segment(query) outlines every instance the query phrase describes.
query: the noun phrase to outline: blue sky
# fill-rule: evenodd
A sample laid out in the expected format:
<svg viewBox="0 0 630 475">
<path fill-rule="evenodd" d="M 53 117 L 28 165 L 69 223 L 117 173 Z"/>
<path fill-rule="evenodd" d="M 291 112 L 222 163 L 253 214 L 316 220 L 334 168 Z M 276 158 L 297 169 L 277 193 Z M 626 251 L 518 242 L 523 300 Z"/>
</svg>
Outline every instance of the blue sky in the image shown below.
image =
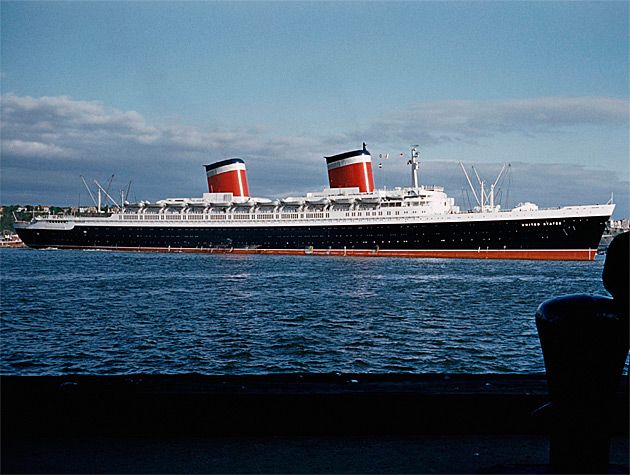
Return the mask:
<svg viewBox="0 0 630 475">
<path fill-rule="evenodd" d="M 497 173 L 502 162 L 512 162 L 515 176 L 513 196 L 549 206 L 606 201 L 614 191 L 620 217 L 630 215 L 628 106 L 629 90 L 629 2 L 463 2 L 1 2 L 2 174 L 0 201 L 75 204 L 81 185 L 79 174 L 100 179 L 115 173 L 121 188 L 131 178 L 138 199 L 199 195 L 206 184 L 201 165 L 231 156 L 246 158 L 253 195 L 280 195 L 321 188 L 327 180 L 322 156 L 357 148 L 364 139 L 375 155 L 381 152 L 393 156 L 418 142 L 424 159 L 423 177 L 442 182 L 457 198 L 462 178 L 452 176 L 458 160 L 477 164 L 490 175 Z M 407 184 L 409 174 L 402 161 L 389 160 L 376 176 L 379 185 Z"/>
</svg>

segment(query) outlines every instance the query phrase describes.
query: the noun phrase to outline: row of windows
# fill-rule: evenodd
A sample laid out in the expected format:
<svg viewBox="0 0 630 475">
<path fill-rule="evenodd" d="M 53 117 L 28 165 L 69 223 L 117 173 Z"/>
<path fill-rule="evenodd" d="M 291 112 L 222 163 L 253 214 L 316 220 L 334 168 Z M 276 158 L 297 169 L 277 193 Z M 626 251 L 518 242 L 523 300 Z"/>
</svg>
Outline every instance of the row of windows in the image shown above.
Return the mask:
<svg viewBox="0 0 630 475">
<path fill-rule="evenodd" d="M 237 220 L 251 220 L 260 219 L 264 220 L 275 219 L 296 219 L 301 218 L 314 219 L 329 218 L 331 213 L 308 213 L 258 214 L 236 213 L 231 215 L 221 214 L 212 214 L 208 215 L 196 214 L 187 215 L 175 214 L 167 214 L 159 215 L 155 214 L 149 215 L 139 215 L 131 214 L 119 215 L 118 219 L 127 221 L 130 220 L 149 220 L 147 221 L 162 220 L 223 220 L 231 218 Z"/>
<path fill-rule="evenodd" d="M 275 214 L 271 213 L 257 214 L 251 214 L 246 212 L 240 213 L 230 214 L 211 214 L 207 215 L 201 214 L 156 214 L 152 213 L 147 215 L 129 214 L 119 215 L 118 220 L 167 220 L 171 221 L 176 220 L 215 220 L 227 219 L 242 220 L 254 220 L 258 219 L 262 220 L 277 219 L 319 219 L 330 218 L 330 212 L 304 213 L 296 213 L 298 212 Z M 345 217 L 363 217 L 402 216 L 422 214 L 427 214 L 426 210 L 398 210 L 396 211 L 349 211 L 345 212 Z M 531 223 L 522 226 L 535 224 Z"/>
<path fill-rule="evenodd" d="M 331 236 L 325 239 L 325 244 L 321 242 L 322 238 L 318 236 L 276 236 L 270 240 L 255 242 L 238 241 L 233 243 L 231 239 L 215 242 L 204 242 L 200 236 L 192 235 L 167 234 L 149 237 L 142 234 L 127 234 L 114 236 L 108 235 L 100 236 L 98 242 L 104 245 L 137 245 L 141 241 L 143 246 L 173 246 L 177 247 L 190 245 L 196 247 L 215 247 L 228 244 L 237 246 L 252 245 L 270 247 L 276 247 L 283 244 L 289 246 L 316 245 L 320 247 L 340 247 L 360 245 L 385 246 L 389 245 L 420 246 L 430 243 L 437 244 L 436 240 L 427 241 L 421 240 L 397 239 L 373 239 L 369 236 L 361 238 L 355 236 L 354 239 L 339 239 L 343 236 Z M 468 240 L 454 238 L 450 239 L 439 239 L 440 243 L 460 243 L 469 242 L 476 246 L 481 243 L 488 244 L 496 243 L 496 240 L 489 239 Z M 549 236 L 540 236 L 544 240 Z"/>
<path fill-rule="evenodd" d="M 470 222 L 466 223 L 403 223 L 394 225 L 385 223 L 371 224 L 368 223 L 354 226 L 350 225 L 342 226 L 305 226 L 301 227 L 288 225 L 280 229 L 292 230 L 299 229 L 309 233 L 318 231 L 325 232 L 335 232 L 352 233 L 356 231 L 365 231 L 388 233 L 394 232 L 427 233 L 434 235 L 438 235 L 442 234 L 447 235 L 458 234 L 483 235 L 487 234 L 496 235 L 500 228 L 500 233 L 518 232 L 519 228 L 509 226 L 510 222 L 502 223 L 488 223 L 488 226 L 480 227 L 478 222 Z M 268 227 L 263 227 L 249 228 L 246 229 L 254 229 L 262 233 L 274 232 L 280 228 Z M 146 230 L 142 227 L 117 227 L 116 229 L 120 231 L 129 230 Z M 155 231 L 163 228 L 145 228 Z M 218 216 L 216 217 L 226 219 L 226 216 Z M 201 231 L 204 228 L 197 228 Z"/>
</svg>

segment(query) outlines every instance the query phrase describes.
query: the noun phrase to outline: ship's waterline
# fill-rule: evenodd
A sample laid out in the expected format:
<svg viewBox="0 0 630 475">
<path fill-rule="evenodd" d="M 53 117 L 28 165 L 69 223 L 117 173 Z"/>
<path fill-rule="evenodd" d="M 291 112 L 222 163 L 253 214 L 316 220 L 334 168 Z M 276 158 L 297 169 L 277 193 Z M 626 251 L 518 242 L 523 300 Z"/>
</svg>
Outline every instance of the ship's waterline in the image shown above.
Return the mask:
<svg viewBox="0 0 630 475">
<path fill-rule="evenodd" d="M 393 250 L 327 249 L 316 249 L 312 248 L 300 249 L 280 249 L 217 247 L 179 247 L 175 246 L 161 247 L 147 247 L 139 246 L 135 247 L 113 246 L 63 246 L 40 246 L 44 249 L 55 250 L 62 249 L 115 251 L 128 252 L 223 254 L 290 255 L 369 257 L 435 258 L 486 259 L 550 260 L 572 260 L 576 261 L 587 260 L 593 260 L 597 254 L 597 249 L 581 250 L 568 249 L 546 250 L 501 250 L 491 249 L 465 250 Z"/>
</svg>

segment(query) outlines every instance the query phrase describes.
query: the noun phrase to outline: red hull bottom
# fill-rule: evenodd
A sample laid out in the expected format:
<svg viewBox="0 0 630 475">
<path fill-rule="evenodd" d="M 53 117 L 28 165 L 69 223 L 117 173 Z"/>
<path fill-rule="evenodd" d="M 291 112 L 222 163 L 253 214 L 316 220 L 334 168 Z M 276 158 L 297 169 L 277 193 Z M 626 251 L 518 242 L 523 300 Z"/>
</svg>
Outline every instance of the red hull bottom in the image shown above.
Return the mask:
<svg viewBox="0 0 630 475">
<path fill-rule="evenodd" d="M 159 247 L 108 247 L 104 246 L 92 247 L 84 247 L 64 246 L 64 249 L 95 249 L 117 251 L 195 253 L 226 254 L 264 254 L 287 255 L 355 256 L 360 257 L 396 257 L 419 258 L 454 258 L 477 259 L 509 259 L 532 260 L 559 260 L 592 261 L 597 253 L 596 249 L 539 250 L 498 250 L 494 249 L 464 250 L 368 250 L 346 249 L 260 249 L 214 248 Z"/>
</svg>

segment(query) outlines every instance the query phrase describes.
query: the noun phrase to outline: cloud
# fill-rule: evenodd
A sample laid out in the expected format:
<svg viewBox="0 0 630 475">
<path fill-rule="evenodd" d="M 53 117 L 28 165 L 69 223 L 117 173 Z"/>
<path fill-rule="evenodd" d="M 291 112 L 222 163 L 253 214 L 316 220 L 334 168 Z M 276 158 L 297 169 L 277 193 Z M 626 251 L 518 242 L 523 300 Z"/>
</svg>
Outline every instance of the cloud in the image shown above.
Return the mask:
<svg viewBox="0 0 630 475">
<path fill-rule="evenodd" d="M 80 174 L 102 178 L 113 174 L 131 177 L 137 182 L 136 192 L 142 199 L 203 192 L 205 177 L 201 165 L 232 156 L 245 157 L 252 172 L 253 184 L 275 176 L 292 175 L 300 170 L 300 164 L 322 162 L 317 139 L 309 136 L 292 136 L 270 135 L 268 131 L 259 127 L 232 129 L 217 128 L 207 129 L 184 125 L 150 126 L 137 111 L 123 111 L 107 107 L 100 102 L 74 100 L 67 97 L 23 97 L 10 94 L 0 97 L 2 136 L 1 148 L 2 160 L 2 193 L 4 197 L 11 196 L 11 190 L 30 188 L 36 196 L 52 188 L 51 180 L 45 178 L 54 172 L 56 181 L 60 173 L 65 173 L 67 187 L 74 190 Z M 76 193 L 68 191 L 74 202 Z"/>
<path fill-rule="evenodd" d="M 9 94 L 1 96 L 3 143 L 6 151 L 18 155 L 32 155 L 31 150 L 15 145 L 19 143 L 35 143 L 44 145 L 61 157 L 60 150 L 86 152 L 92 147 L 143 147 L 156 149 L 167 148 L 171 151 L 186 153 L 192 152 L 209 153 L 238 151 L 263 156 L 274 155 L 283 150 L 296 151 L 301 147 L 313 146 L 315 141 L 306 137 L 277 136 L 265 137 L 262 128 L 222 129 L 202 129 L 197 127 L 181 125 L 162 127 L 149 126 L 137 111 L 123 111 L 105 107 L 101 102 L 73 100 L 67 97 L 22 97 Z"/>
<path fill-rule="evenodd" d="M 370 136 L 384 142 L 397 141 L 419 141 L 426 146 L 447 142 L 471 141 L 500 134 L 515 133 L 534 135 L 556 132 L 566 128 L 587 126 L 604 127 L 628 127 L 630 102 L 626 99 L 603 97 L 544 97 L 540 98 L 497 101 L 447 101 L 417 104 L 403 111 L 387 114 L 373 122 L 369 129 Z"/>
<path fill-rule="evenodd" d="M 135 111 L 121 111 L 109 108 L 98 102 L 90 101 L 76 101 L 64 96 L 35 98 L 27 96 L 22 97 L 9 94 L 1 97 L 3 142 L 14 140 L 52 145 L 68 150 L 79 150 L 86 145 L 106 144 L 113 140 L 137 143 L 151 143 L 159 138 L 159 131 L 155 128 L 147 126 L 143 117 Z"/>
<path fill-rule="evenodd" d="M 12 140 L 7 140 L 2 142 L 2 149 L 3 153 L 29 157 L 48 157 L 52 158 L 63 157 L 68 158 L 74 156 L 74 152 L 55 145 L 32 141 Z"/>
<path fill-rule="evenodd" d="M 122 111 L 95 101 L 80 101 L 65 97 L 33 97 L 8 94 L 0 97 L 2 136 L 2 201 L 74 204 L 82 186 L 78 175 L 100 179 L 116 174 L 117 189 L 125 188 L 129 178 L 134 180 L 133 190 L 138 199 L 156 200 L 168 196 L 200 195 L 206 187 L 202 164 L 238 155 L 247 159 L 250 187 L 254 194 L 270 196 L 295 194 L 325 186 L 327 180 L 323 156 L 357 147 L 365 138 L 370 141 L 372 152 L 393 151 L 388 144 L 420 143 L 425 147 L 446 142 L 469 141 L 508 133 L 545 134 L 581 126 L 628 128 L 628 100 L 612 98 L 543 98 L 488 102 L 474 101 L 449 101 L 419 104 L 406 110 L 377 118 L 360 131 L 340 131 L 333 135 L 282 135 L 268 129 L 249 124 L 242 128 L 204 128 L 179 124 L 164 126 L 150 125 L 137 111 Z M 627 197 L 629 184 L 608 171 L 595 171 L 581 166 L 520 164 L 523 173 L 513 195 L 531 200 L 543 196 L 542 206 L 550 206 L 580 202 L 602 202 L 613 190 L 621 202 Z M 426 165 L 425 183 L 443 184 L 458 192 L 463 187 L 452 178 L 460 173 L 452 162 L 432 162 Z M 408 172 L 402 161 L 394 167 L 391 160 L 384 170 L 376 170 L 378 185 L 399 186 Z"/>
</svg>

